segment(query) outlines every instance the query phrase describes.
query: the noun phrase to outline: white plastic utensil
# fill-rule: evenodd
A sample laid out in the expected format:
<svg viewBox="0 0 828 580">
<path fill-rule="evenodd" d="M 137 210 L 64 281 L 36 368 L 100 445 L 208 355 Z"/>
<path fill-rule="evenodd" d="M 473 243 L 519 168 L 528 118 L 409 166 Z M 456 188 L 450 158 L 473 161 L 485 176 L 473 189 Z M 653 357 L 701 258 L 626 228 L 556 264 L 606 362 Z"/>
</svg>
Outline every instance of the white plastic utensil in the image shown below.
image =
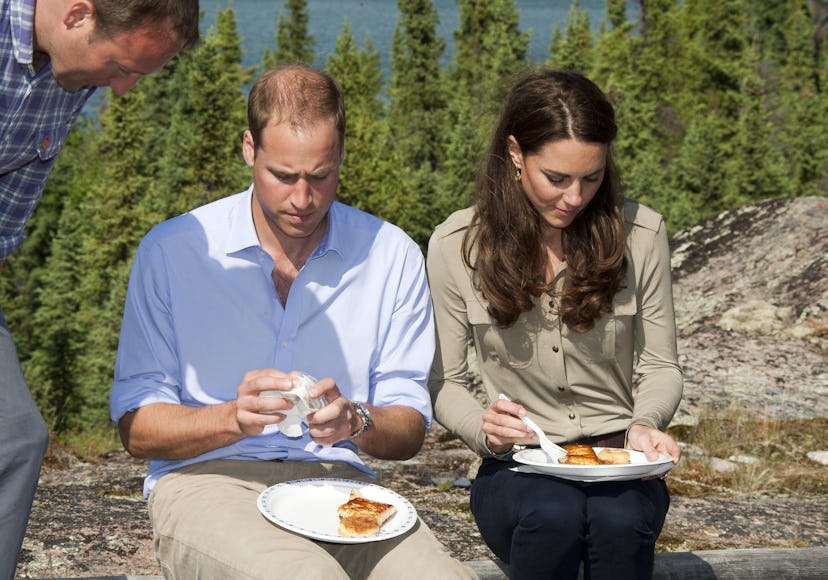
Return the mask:
<svg viewBox="0 0 828 580">
<path fill-rule="evenodd" d="M 538 437 L 540 446 L 543 451 L 552 458 L 556 460 L 559 460 L 567 456 L 567 451 L 550 440 L 548 438 L 540 427 L 528 417 L 525 416 L 521 419 L 535 432 Z M 500 400 L 511 401 L 505 394 L 500 394 L 499 396 Z"/>
</svg>

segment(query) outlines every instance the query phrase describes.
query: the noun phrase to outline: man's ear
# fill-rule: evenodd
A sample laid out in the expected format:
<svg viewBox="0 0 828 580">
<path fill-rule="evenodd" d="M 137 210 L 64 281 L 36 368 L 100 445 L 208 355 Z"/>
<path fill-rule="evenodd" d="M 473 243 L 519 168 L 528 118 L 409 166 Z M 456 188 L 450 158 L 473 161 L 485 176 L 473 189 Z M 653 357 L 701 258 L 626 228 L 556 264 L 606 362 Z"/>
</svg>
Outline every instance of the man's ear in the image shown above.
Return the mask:
<svg viewBox="0 0 828 580">
<path fill-rule="evenodd" d="M 246 130 L 243 135 L 242 152 L 243 157 L 248 167 L 253 167 L 255 158 L 255 146 L 252 134 L 249 130 Z"/>
<path fill-rule="evenodd" d="M 515 138 L 510 134 L 507 139 L 508 146 L 508 150 L 511 158 L 516 168 L 522 169 L 523 165 L 523 155 L 521 151 L 520 147 Z"/>
<path fill-rule="evenodd" d="M 89 0 L 76 0 L 69 5 L 66 12 L 63 17 L 62 22 L 67 29 L 77 28 L 83 26 L 90 26 L 94 27 L 95 7 Z"/>
</svg>

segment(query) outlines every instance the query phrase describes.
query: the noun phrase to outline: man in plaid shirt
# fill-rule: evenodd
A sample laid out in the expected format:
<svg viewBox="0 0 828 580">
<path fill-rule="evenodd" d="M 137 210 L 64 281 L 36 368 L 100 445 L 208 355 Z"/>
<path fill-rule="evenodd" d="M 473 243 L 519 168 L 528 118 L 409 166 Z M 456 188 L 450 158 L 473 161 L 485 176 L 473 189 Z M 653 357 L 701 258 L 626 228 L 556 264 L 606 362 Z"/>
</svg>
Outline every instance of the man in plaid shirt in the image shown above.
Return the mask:
<svg viewBox="0 0 828 580">
<path fill-rule="evenodd" d="M 108 86 L 117 97 L 127 93 L 142 76 L 162 68 L 178 51 L 196 44 L 198 37 L 199 0 L 0 0 L 0 265 L 24 240 L 24 228 L 37 204 L 50 171 L 85 103 L 99 86 Z M 48 432 L 23 378 L 12 337 L 0 309 L 0 580 L 13 579 L 47 443 Z"/>
</svg>

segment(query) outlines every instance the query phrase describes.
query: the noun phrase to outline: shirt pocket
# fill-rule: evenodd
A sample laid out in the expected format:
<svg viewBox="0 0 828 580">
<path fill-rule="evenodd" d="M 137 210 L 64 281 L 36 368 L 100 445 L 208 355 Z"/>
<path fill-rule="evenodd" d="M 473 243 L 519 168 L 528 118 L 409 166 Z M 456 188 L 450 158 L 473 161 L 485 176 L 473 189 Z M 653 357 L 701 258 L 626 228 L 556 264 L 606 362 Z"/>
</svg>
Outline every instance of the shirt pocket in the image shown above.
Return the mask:
<svg viewBox="0 0 828 580">
<path fill-rule="evenodd" d="M 19 121 L 5 133 L 0 144 L 0 159 L 8 160 L 9 164 L 4 164 L 3 171 L 12 171 L 38 159 L 42 162 L 50 161 L 59 153 L 66 141 L 74 122 L 64 120 L 33 126 Z"/>
<path fill-rule="evenodd" d="M 615 360 L 623 342 L 633 340 L 633 334 L 635 317 L 638 311 L 636 299 L 633 292 L 622 289 L 614 298 L 612 312 L 601 317 L 589 332 L 580 333 L 564 328 L 564 339 L 578 355 L 581 359 L 591 362 L 601 362 Z"/>
<path fill-rule="evenodd" d="M 467 304 L 467 314 L 469 323 L 471 327 L 478 355 L 482 362 L 518 369 L 526 368 L 533 364 L 536 357 L 537 343 L 537 337 L 530 333 L 520 319 L 514 324 L 506 328 L 500 328 L 494 323 L 485 306 L 477 302 Z"/>
</svg>

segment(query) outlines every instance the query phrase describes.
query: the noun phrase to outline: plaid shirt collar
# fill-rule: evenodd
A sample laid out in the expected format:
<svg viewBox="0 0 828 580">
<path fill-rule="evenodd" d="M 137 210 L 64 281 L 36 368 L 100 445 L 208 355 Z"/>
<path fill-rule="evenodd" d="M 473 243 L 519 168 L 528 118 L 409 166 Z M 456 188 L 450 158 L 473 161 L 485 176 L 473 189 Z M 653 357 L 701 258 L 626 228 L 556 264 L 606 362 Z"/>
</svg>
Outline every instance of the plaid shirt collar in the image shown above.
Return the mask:
<svg viewBox="0 0 828 580">
<path fill-rule="evenodd" d="M 13 53 L 17 61 L 21 64 L 31 67 L 33 62 L 33 24 L 35 4 L 35 0 L 9 0 L 8 7 L 10 11 L 11 36 Z"/>
</svg>

